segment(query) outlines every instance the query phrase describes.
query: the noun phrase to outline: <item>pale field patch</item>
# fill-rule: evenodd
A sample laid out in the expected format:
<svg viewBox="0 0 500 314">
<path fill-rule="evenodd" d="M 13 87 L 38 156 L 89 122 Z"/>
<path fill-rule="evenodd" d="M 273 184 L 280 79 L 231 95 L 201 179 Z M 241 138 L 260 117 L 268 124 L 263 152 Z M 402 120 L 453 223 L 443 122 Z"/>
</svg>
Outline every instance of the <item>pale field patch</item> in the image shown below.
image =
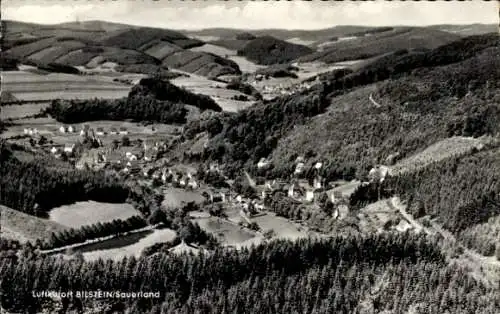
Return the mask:
<svg viewBox="0 0 500 314">
<path fill-rule="evenodd" d="M 77 228 L 82 226 L 113 221 L 115 219 L 119 219 L 124 220 L 128 218 L 140 214 L 132 205 L 124 203 L 121 204 L 105 203 L 90 201 L 85 202 L 79 202 L 69 205 L 65 205 L 52 209 L 49 214 L 49 219 L 55 222 L 68 227 Z"/>
</svg>

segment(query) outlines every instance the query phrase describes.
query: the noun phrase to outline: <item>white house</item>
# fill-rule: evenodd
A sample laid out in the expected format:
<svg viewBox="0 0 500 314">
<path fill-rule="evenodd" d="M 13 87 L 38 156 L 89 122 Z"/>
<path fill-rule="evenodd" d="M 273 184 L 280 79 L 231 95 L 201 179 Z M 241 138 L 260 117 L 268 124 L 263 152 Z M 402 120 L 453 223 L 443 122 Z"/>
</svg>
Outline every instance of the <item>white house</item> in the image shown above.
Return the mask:
<svg viewBox="0 0 500 314">
<path fill-rule="evenodd" d="M 241 195 L 239 195 L 236 197 L 236 201 L 239 203 L 241 203 L 243 200 Z"/>
<path fill-rule="evenodd" d="M 73 145 L 65 145 L 64 150 L 64 152 L 68 153 L 72 153 L 75 146 L 75 144 L 71 144 Z"/>
<path fill-rule="evenodd" d="M 69 126 L 67 129 L 68 134 L 69 133 L 73 133 L 75 130 L 73 126 Z"/>
<path fill-rule="evenodd" d="M 295 183 L 291 184 L 288 190 L 288 197 L 294 197 L 294 190 L 295 184 L 293 184 Z"/>
<path fill-rule="evenodd" d="M 308 202 L 312 202 L 314 199 L 314 191 L 309 189 L 306 192 L 305 196 L 305 200 Z"/>
<path fill-rule="evenodd" d="M 102 136 L 104 135 L 104 129 L 102 128 L 97 128 L 96 133 L 97 135 Z"/>
<path fill-rule="evenodd" d="M 198 183 L 193 179 L 191 179 L 188 183 L 188 187 L 192 188 L 193 189 L 197 189 L 198 187 Z"/>
<path fill-rule="evenodd" d="M 383 182 L 388 174 L 389 172 L 389 168 L 386 166 L 380 165 L 382 166 L 377 166 L 371 169 L 369 172 L 368 176 L 370 181 L 376 181 Z"/>
<path fill-rule="evenodd" d="M 59 129 L 59 130 L 61 133 L 65 133 L 66 131 L 66 130 L 65 126 L 61 126 Z"/>
<path fill-rule="evenodd" d="M 24 134 L 29 134 L 30 129 L 26 128 L 24 128 Z"/>
<path fill-rule="evenodd" d="M 123 127 L 122 126 L 119 130 L 119 134 L 122 135 L 127 135 L 128 133 L 127 129 Z"/>
<path fill-rule="evenodd" d="M 263 168 L 269 165 L 269 163 L 265 158 L 261 158 L 257 164 L 257 167 L 260 168 L 258 169 Z"/>
<path fill-rule="evenodd" d="M 80 136 L 86 136 L 87 132 L 86 131 L 82 129 L 80 132 Z"/>
<path fill-rule="evenodd" d="M 303 172 L 305 164 L 303 162 L 299 162 L 297 165 L 294 173 L 297 174 L 301 174 Z"/>
<path fill-rule="evenodd" d="M 322 187 L 322 182 L 321 177 L 316 177 L 315 179 L 314 177 L 313 185 L 314 189 L 321 189 Z"/>
<path fill-rule="evenodd" d="M 34 134 L 38 134 L 39 133 L 37 128 L 33 128 L 35 129 L 32 129 L 32 133 Z"/>
<path fill-rule="evenodd" d="M 321 162 L 317 162 L 314 166 L 315 169 L 319 170 L 322 166 L 323 164 Z"/>
<path fill-rule="evenodd" d="M 111 128 L 110 130 L 110 134 L 113 135 L 119 134 L 118 133 L 118 132 L 116 128 Z"/>
<path fill-rule="evenodd" d="M 52 154 L 56 154 L 58 151 L 59 150 L 55 147 L 52 147 L 50 151 L 51 151 Z"/>
<path fill-rule="evenodd" d="M 129 156 L 129 160 L 132 161 L 134 161 L 138 159 L 136 155 L 133 154 Z"/>
</svg>

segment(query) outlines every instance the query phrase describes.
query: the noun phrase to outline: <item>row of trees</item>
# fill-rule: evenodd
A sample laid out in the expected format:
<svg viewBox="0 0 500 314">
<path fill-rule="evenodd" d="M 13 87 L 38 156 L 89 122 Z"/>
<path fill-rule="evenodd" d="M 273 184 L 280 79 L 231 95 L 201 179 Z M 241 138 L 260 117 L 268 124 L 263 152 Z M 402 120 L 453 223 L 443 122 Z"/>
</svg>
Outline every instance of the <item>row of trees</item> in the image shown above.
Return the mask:
<svg viewBox="0 0 500 314">
<path fill-rule="evenodd" d="M 118 219 L 108 222 L 101 223 L 101 222 L 95 224 L 83 226 L 77 229 L 73 228 L 56 233 L 52 233 L 51 237 L 44 242 L 38 243 L 41 249 L 47 250 L 70 245 L 113 235 L 117 235 L 145 227 L 148 223 L 140 216 L 133 216 L 124 220 Z"/>
<path fill-rule="evenodd" d="M 87 121 L 104 120 L 126 120 L 155 122 L 166 123 L 185 123 L 187 111 L 183 105 L 166 101 L 159 101 L 150 96 L 136 96 L 115 100 L 96 99 L 86 100 L 54 100 L 51 104 L 45 111 L 57 120 L 66 123 L 78 123 Z"/>
<path fill-rule="evenodd" d="M 9 311 L 39 311 L 42 306 L 51 310 L 57 303 L 47 298 L 33 298 L 31 291 L 51 290 L 68 291 L 84 290 L 160 291 L 160 298 L 110 300 L 82 299 L 62 300 L 86 310 L 99 307 L 102 311 L 113 308 L 140 313 L 305 313 L 360 313 L 390 311 L 398 313 L 414 309 L 426 313 L 495 313 L 500 305 L 498 289 L 486 287 L 472 278 L 460 267 L 447 266 L 435 243 L 423 235 L 401 234 L 380 234 L 366 237 L 335 237 L 323 240 L 275 241 L 248 249 L 235 250 L 217 249 L 210 254 L 188 255 L 157 254 L 137 259 L 132 257 L 116 261 L 100 260 L 89 262 L 59 259 L 52 257 L 13 257 L 0 259 L 0 282 L 2 307 Z"/>
</svg>

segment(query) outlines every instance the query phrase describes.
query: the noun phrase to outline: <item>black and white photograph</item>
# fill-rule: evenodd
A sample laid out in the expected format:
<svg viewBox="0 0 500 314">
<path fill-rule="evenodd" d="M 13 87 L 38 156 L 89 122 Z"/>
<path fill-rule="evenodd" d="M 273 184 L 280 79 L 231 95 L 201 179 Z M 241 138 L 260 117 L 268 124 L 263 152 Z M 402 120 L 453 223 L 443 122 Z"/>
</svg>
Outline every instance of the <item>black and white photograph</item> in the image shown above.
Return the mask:
<svg viewBox="0 0 500 314">
<path fill-rule="evenodd" d="M 2 0 L 1 5 L 0 71 L 0 314 L 483 314 L 500 314 L 500 1 L 348 1 Z"/>
</svg>

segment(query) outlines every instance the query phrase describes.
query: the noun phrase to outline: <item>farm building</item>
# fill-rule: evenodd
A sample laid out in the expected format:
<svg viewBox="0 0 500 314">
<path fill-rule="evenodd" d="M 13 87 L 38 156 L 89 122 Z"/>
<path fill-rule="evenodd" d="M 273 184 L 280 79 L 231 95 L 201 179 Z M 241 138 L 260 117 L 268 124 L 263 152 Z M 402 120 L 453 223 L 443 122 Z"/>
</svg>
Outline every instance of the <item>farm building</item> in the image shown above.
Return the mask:
<svg viewBox="0 0 500 314">
<path fill-rule="evenodd" d="M 301 174 L 304 170 L 305 164 L 303 162 L 299 162 L 296 167 L 294 173 L 297 174 Z"/>
<path fill-rule="evenodd" d="M 386 166 L 381 165 L 373 168 L 369 171 L 368 177 L 371 182 L 376 181 L 382 182 L 386 179 L 385 178 L 389 173 L 389 168 Z"/>
<path fill-rule="evenodd" d="M 75 145 L 76 144 L 66 144 L 64 148 L 64 152 L 67 153 L 73 153 L 73 152 Z"/>
<path fill-rule="evenodd" d="M 66 133 L 67 127 L 63 125 L 64 126 L 60 126 L 59 131 L 62 133 Z"/>
<path fill-rule="evenodd" d="M 50 151 L 52 154 L 56 154 L 59 150 L 58 148 L 54 147 L 52 147 Z"/>
<path fill-rule="evenodd" d="M 120 127 L 119 132 L 120 135 L 127 135 L 128 133 L 127 129 L 124 127 Z"/>
<path fill-rule="evenodd" d="M 260 169 L 268 166 L 269 164 L 269 162 L 265 159 L 267 158 L 261 158 L 257 165 L 258 168 Z"/>
<path fill-rule="evenodd" d="M 117 135 L 118 134 L 118 130 L 117 129 L 113 127 L 114 128 L 111 128 L 109 133 L 112 135 Z"/>
<path fill-rule="evenodd" d="M 74 127 L 70 125 L 71 126 L 68 126 L 67 131 L 68 133 L 72 133 L 76 130 L 75 129 Z"/>
<path fill-rule="evenodd" d="M 100 127 L 96 129 L 96 134 L 100 136 L 102 136 L 106 133 L 104 133 L 104 129 L 101 127 Z"/>
</svg>

